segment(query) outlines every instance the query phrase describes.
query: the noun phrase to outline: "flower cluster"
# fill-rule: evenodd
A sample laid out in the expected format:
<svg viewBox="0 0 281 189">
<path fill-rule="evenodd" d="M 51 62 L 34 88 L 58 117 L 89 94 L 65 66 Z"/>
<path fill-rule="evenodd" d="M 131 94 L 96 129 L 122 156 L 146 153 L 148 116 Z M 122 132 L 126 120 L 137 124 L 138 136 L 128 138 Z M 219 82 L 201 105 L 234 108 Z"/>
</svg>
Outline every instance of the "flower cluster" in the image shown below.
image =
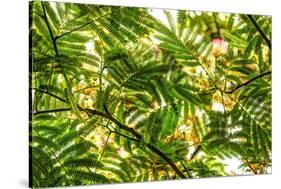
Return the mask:
<svg viewBox="0 0 281 189">
<path fill-rule="evenodd" d="M 228 48 L 228 42 L 221 38 L 215 38 L 211 40 L 212 46 L 213 46 L 212 51 L 213 56 L 217 58 L 218 57 L 226 53 Z"/>
</svg>

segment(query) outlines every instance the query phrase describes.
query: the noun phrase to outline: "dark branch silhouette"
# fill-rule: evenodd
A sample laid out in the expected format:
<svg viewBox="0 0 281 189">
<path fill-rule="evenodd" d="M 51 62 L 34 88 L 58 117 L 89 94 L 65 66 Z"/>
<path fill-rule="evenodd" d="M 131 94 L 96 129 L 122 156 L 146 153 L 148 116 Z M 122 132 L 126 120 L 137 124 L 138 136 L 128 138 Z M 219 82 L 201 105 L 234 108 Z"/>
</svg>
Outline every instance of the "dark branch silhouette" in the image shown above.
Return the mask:
<svg viewBox="0 0 281 189">
<path fill-rule="evenodd" d="M 44 16 L 43 17 L 46 23 L 51 39 L 53 43 L 53 45 L 56 55 L 58 55 L 58 49 L 56 43 L 56 39 L 53 34 L 48 20 L 44 4 L 45 3 L 41 2 L 42 7 Z"/>
<path fill-rule="evenodd" d="M 69 111 L 72 109 L 70 108 L 62 108 L 60 109 L 53 109 L 49 110 L 37 111 L 32 114 L 35 115 L 46 113 L 53 113 L 58 112 Z"/>
<path fill-rule="evenodd" d="M 247 157 L 245 160 L 248 166 L 253 172 L 254 174 L 258 174 L 257 173 L 250 164 L 248 160 L 247 161 Z"/>
<path fill-rule="evenodd" d="M 36 90 L 35 91 L 43 93 L 51 96 L 61 101 L 66 103 L 67 101 L 64 99 L 54 94 L 47 91 L 45 91 L 41 89 L 36 88 L 32 88 L 32 90 Z"/>
<path fill-rule="evenodd" d="M 185 172 L 188 174 L 189 178 L 193 178 L 187 167 L 181 162 L 180 162 L 183 167 Z"/>
<path fill-rule="evenodd" d="M 270 50 L 271 50 L 271 45 L 272 47 L 271 42 L 266 36 L 255 20 L 252 16 L 253 15 L 247 15 L 247 16 L 256 28 L 266 43 Z"/>
<path fill-rule="evenodd" d="M 232 94 L 233 93 L 240 88 L 247 85 L 252 82 L 255 81 L 255 80 L 267 75 L 271 74 L 273 72 L 269 71 L 267 72 L 265 72 L 257 76 L 256 76 L 253 78 L 244 83 L 237 86 L 232 90 L 228 91 L 221 91 L 228 94 Z"/>
<path fill-rule="evenodd" d="M 200 144 L 195 150 L 191 156 L 189 160 L 190 161 L 196 156 L 201 149 L 202 147 Z"/>
</svg>

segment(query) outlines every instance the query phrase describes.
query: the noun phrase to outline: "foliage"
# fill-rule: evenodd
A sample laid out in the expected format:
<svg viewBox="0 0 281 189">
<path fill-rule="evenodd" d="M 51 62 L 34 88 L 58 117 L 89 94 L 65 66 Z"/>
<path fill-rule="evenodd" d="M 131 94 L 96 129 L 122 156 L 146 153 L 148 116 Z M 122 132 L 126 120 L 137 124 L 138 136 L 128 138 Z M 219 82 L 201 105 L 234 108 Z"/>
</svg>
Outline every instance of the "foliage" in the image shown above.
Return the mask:
<svg viewBox="0 0 281 189">
<path fill-rule="evenodd" d="M 167 24 L 150 9 L 64 3 L 53 3 L 35 1 L 30 3 L 30 57 L 31 61 L 30 84 L 30 93 L 32 100 L 30 126 L 30 152 L 32 163 L 31 187 L 83 185 L 102 183 L 132 182 L 245 174 L 262 174 L 270 172 L 271 160 L 271 18 L 267 16 L 258 16 L 188 11 L 163 11 Z M 236 170 L 228 171 L 226 161 L 235 159 L 241 163 Z"/>
</svg>

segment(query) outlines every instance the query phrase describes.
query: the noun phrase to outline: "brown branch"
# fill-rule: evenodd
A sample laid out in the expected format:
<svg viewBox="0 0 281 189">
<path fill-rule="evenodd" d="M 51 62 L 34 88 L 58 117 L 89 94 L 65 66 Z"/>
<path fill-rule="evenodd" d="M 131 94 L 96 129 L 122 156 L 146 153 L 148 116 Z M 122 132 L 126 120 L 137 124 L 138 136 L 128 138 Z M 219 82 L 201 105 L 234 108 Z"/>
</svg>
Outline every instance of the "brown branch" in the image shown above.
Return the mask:
<svg viewBox="0 0 281 189">
<path fill-rule="evenodd" d="M 267 72 L 265 72 L 257 76 L 256 76 L 253 78 L 244 83 L 237 86 L 232 90 L 228 91 L 221 91 L 225 93 L 231 94 L 240 88 L 247 85 L 257 79 L 270 74 L 273 72 L 269 71 Z"/>
<path fill-rule="evenodd" d="M 149 144 L 151 143 L 147 144 L 147 147 L 154 152 L 164 159 L 172 168 L 176 173 L 176 174 L 182 178 L 186 178 L 186 177 L 178 168 L 172 160 L 161 151 L 159 150 L 151 144 Z"/>
<path fill-rule="evenodd" d="M 137 139 L 141 140 L 142 138 L 143 137 L 132 128 L 128 127 L 125 125 L 124 125 L 112 116 L 112 115 L 97 111 L 98 110 L 88 109 L 84 109 L 94 115 L 98 115 L 108 119 L 114 123 L 120 128 L 129 132 L 134 135 Z M 176 174 L 182 178 L 186 178 L 185 176 L 178 168 L 171 159 L 167 156 L 161 151 L 151 144 L 149 142 L 146 146 L 151 150 L 157 154 L 165 160 L 173 169 L 176 173 Z"/>
<path fill-rule="evenodd" d="M 258 174 L 257 173 L 250 164 L 247 159 L 246 157 L 245 160 L 248 166 L 253 172 L 254 174 Z"/>
<path fill-rule="evenodd" d="M 84 111 L 88 113 L 93 115 L 97 115 L 107 119 L 114 123 L 121 129 L 125 130 L 129 132 L 133 135 L 140 141 L 142 138 L 142 136 L 132 128 L 128 127 L 120 122 L 115 118 L 111 115 L 103 112 L 98 111 L 93 109 L 85 108 L 78 106 L 77 106 L 79 110 Z M 165 154 L 150 143 L 146 144 L 146 146 L 152 151 L 158 155 L 166 161 L 171 167 L 175 172 L 176 174 L 182 178 L 186 178 L 186 177 L 179 169 L 171 159 Z M 44 90 L 33 89 L 46 94 L 47 94 L 64 102 L 66 102 L 66 100 L 62 99 L 62 98 L 49 92 L 43 91 Z"/>
<path fill-rule="evenodd" d="M 258 31 L 259 32 L 261 36 L 264 40 L 271 51 L 271 45 L 272 47 L 271 42 L 266 36 L 255 20 L 252 16 L 253 15 L 247 15 L 247 16 Z"/>
</svg>

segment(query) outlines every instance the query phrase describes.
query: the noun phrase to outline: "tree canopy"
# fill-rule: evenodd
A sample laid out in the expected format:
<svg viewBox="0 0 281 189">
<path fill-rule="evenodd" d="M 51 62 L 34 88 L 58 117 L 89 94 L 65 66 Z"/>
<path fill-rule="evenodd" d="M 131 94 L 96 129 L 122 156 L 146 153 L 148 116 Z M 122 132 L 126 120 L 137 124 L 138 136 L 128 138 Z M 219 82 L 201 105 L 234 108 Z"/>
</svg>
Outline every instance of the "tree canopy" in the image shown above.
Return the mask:
<svg viewBox="0 0 281 189">
<path fill-rule="evenodd" d="M 134 182 L 251 174 L 271 173 L 271 16 L 233 14 L 177 10 L 162 10 L 139 8 L 35 1 L 30 3 L 30 46 L 30 137 L 31 187 L 42 187 L 82 185 L 105 183 Z M 228 170 L 230 160 L 236 160 L 240 164 L 233 170 Z"/>
</svg>

